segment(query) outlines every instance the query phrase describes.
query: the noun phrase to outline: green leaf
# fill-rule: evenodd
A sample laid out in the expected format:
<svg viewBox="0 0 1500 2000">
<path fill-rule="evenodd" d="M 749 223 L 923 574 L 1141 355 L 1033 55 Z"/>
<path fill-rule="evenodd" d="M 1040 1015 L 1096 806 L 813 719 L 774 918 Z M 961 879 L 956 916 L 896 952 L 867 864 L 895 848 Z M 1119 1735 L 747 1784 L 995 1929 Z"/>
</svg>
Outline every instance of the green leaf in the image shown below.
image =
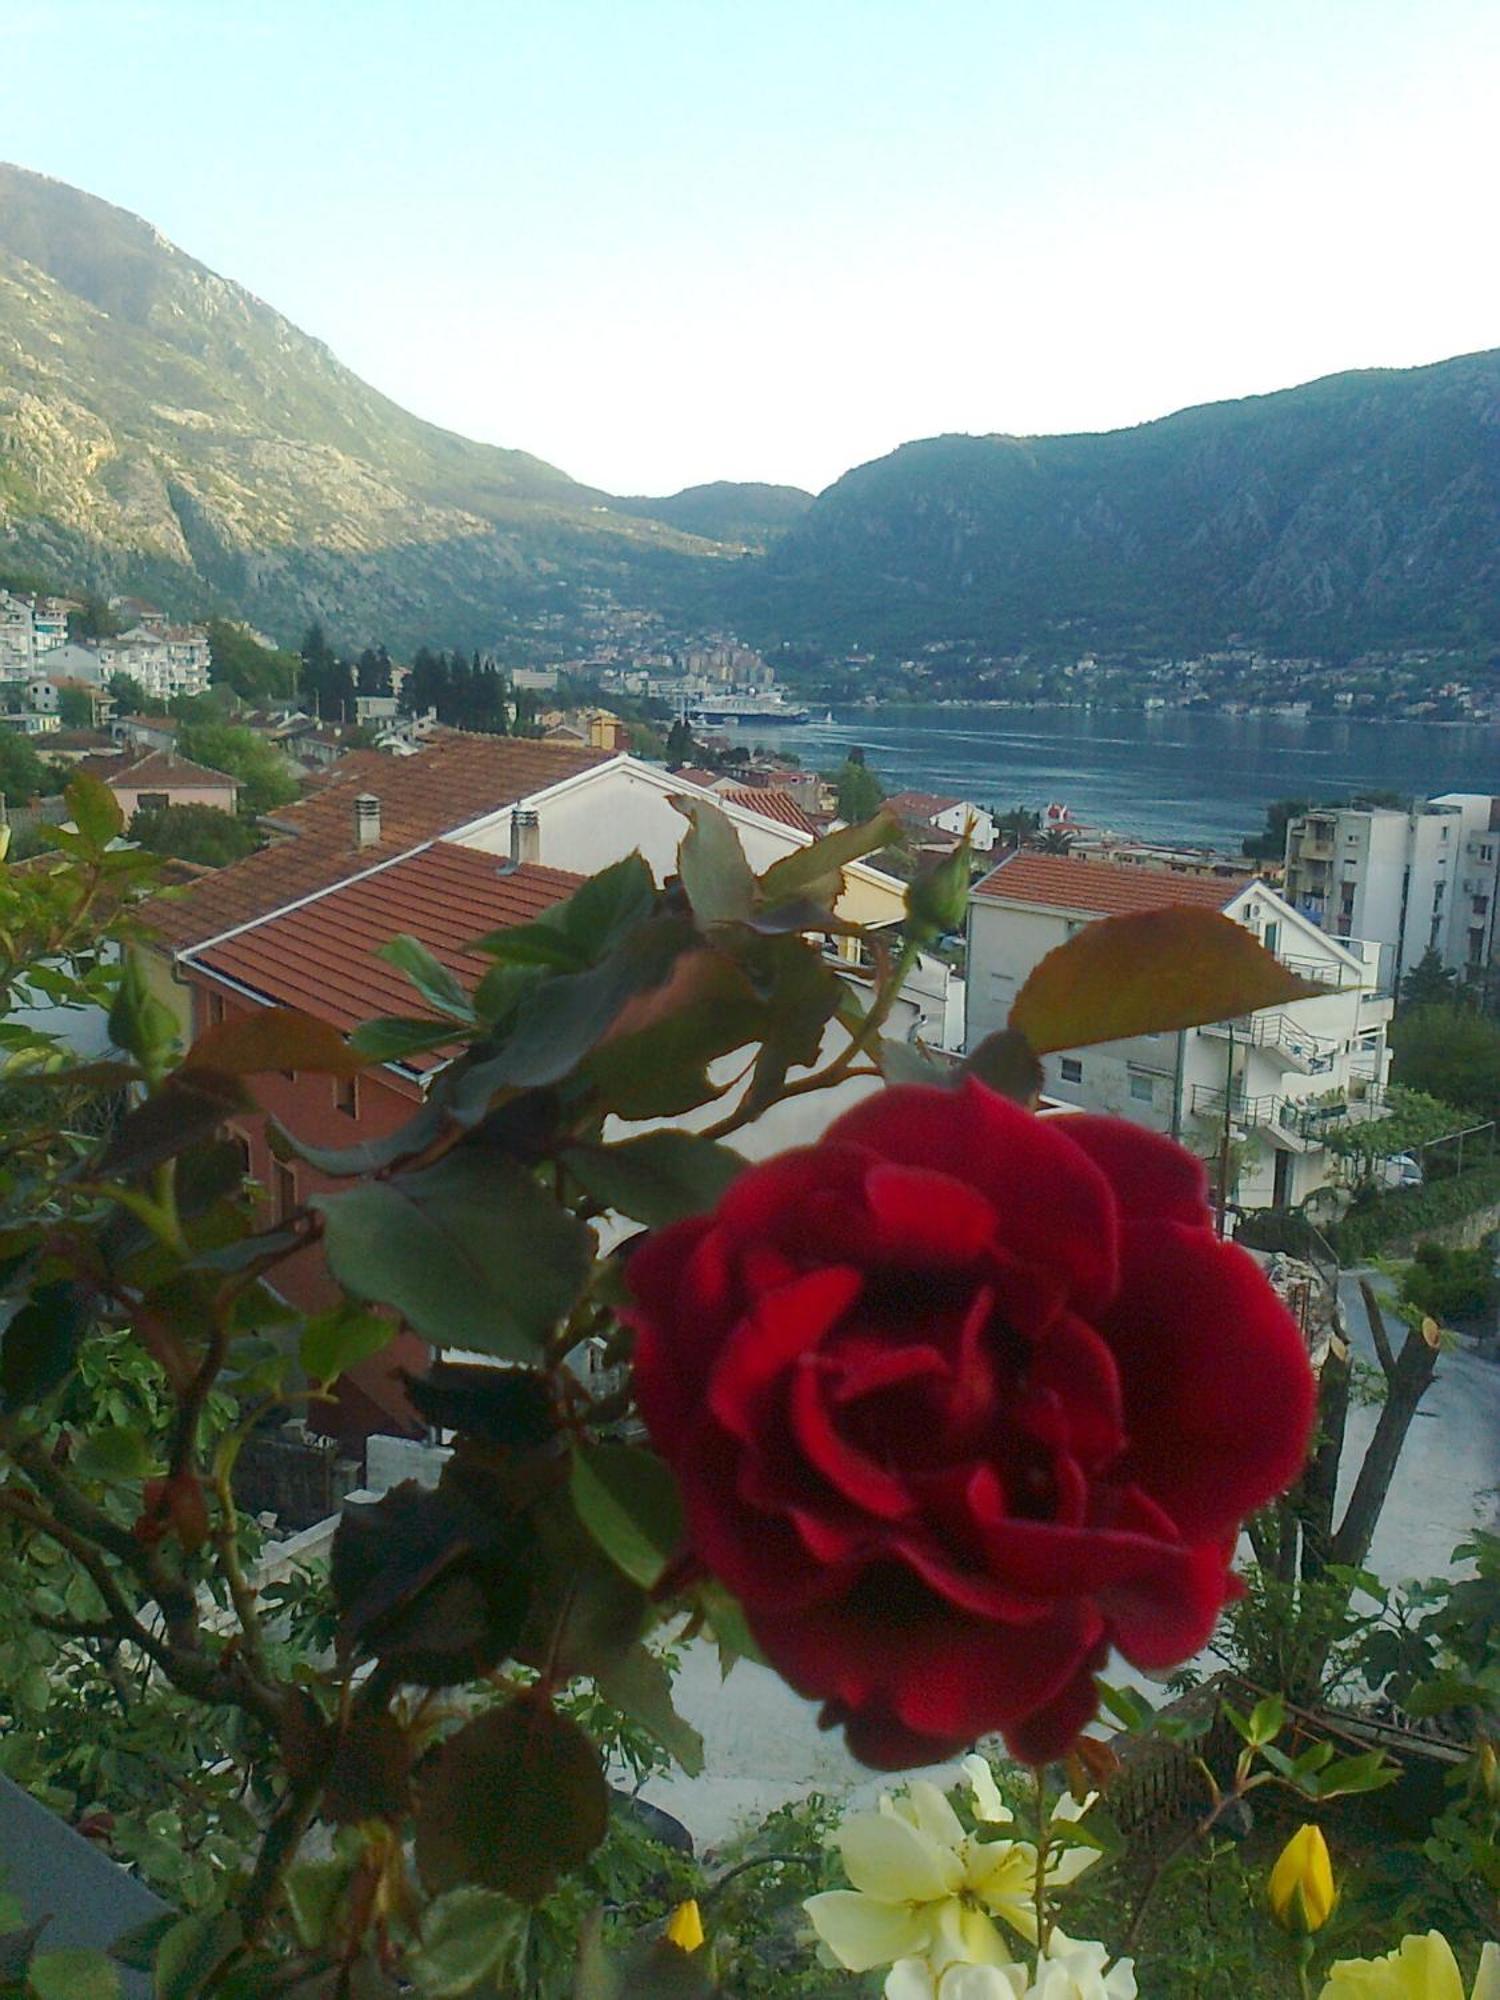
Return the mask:
<svg viewBox="0 0 1500 2000">
<path fill-rule="evenodd" d="M 352 1862 L 342 1858 L 301 1861 L 289 1871 L 285 1883 L 287 1903 L 298 1938 L 305 1949 L 314 1950 L 328 1939 L 339 1901 L 353 1874 Z"/>
<path fill-rule="evenodd" d="M 362 1310 L 346 1301 L 306 1321 L 299 1341 L 299 1360 L 309 1379 L 325 1387 L 358 1363 L 381 1351 L 393 1339 L 396 1330 L 392 1322 L 373 1312 Z"/>
<path fill-rule="evenodd" d="M 90 849 L 100 853 L 124 831 L 124 816 L 119 802 L 103 779 L 78 770 L 66 786 L 65 799 L 72 822 Z"/>
<path fill-rule="evenodd" d="M 496 1890 L 462 1886 L 434 1899 L 422 1914 L 418 1947 L 407 1959 L 407 1971 L 425 2000 L 459 2000 L 498 1970 L 515 1945 L 523 1918 L 518 1905 Z"/>
<path fill-rule="evenodd" d="M 477 1018 L 470 996 L 451 971 L 440 962 L 430 950 L 411 934 L 401 933 L 380 947 L 376 954 L 403 972 L 422 997 L 439 1012 L 467 1025 Z"/>
<path fill-rule="evenodd" d="M 646 1590 L 654 1589 L 682 1542 L 683 1524 L 680 1494 L 669 1466 L 653 1453 L 634 1446 L 606 1443 L 582 1445 L 573 1452 L 570 1478 L 574 1507 L 588 1532 L 623 1573 Z"/>
<path fill-rule="evenodd" d="M 1293 975 L 1242 926 L 1217 912 L 1178 907 L 1093 921 L 1039 961 L 1018 992 L 1007 1023 L 1038 1055 L 1217 1022 L 1326 992 L 1326 988 Z"/>
<path fill-rule="evenodd" d="M 1273 1694 L 1263 1698 L 1256 1703 L 1249 1718 L 1249 1741 L 1258 1746 L 1264 1746 L 1269 1743 L 1280 1733 L 1285 1721 L 1285 1704 L 1281 1695 Z"/>
<path fill-rule="evenodd" d="M 206 1980 L 223 1958 L 240 1941 L 241 1927 L 237 1918 L 225 1911 L 202 1910 L 187 1916 L 166 1933 L 158 1949 L 154 1977 L 155 2000 L 197 2000 L 208 1991 Z"/>
<path fill-rule="evenodd" d="M 60 1949 L 36 1954 L 31 1960 L 27 1973 L 28 1990 L 38 2000 L 119 2000 L 121 1989 L 119 1971 L 102 1952 L 85 1949 Z"/>
<path fill-rule="evenodd" d="M 659 1004 L 662 1011 L 637 1025 L 633 1008 L 630 1028 L 597 1047 L 588 1057 L 587 1075 L 603 1105 L 625 1118 L 678 1116 L 710 1100 L 716 1091 L 707 1074 L 707 1064 L 759 1039 L 765 1016 L 743 970 L 719 951 L 699 950 L 681 957 L 670 984 L 641 1006 Z"/>
<path fill-rule="evenodd" d="M 759 879 L 763 902 L 773 906 L 795 898 L 831 882 L 850 863 L 905 840 L 899 817 L 890 808 L 883 808 L 864 823 L 831 833 L 773 864 Z"/>
<path fill-rule="evenodd" d="M 428 1887 L 439 1892 L 470 1884 L 497 1889 L 523 1903 L 536 1903 L 549 1894 L 559 1875 L 580 1866 L 604 1837 L 608 1814 L 608 1792 L 597 1751 L 580 1729 L 539 1696 L 528 1694 L 484 1713 L 449 1737 L 425 1763 L 415 1817 L 415 1851 L 418 1870 Z"/>
<path fill-rule="evenodd" d="M 689 1778 L 701 1775 L 704 1761 L 703 1737 L 678 1714 L 673 1704 L 671 1679 L 661 1659 L 640 1643 L 596 1674 L 597 1685 L 604 1698 L 647 1730 L 673 1757 Z"/>
<path fill-rule="evenodd" d="M 575 1146 L 564 1149 L 562 1160 L 594 1200 L 652 1228 L 714 1208 L 747 1163 L 728 1146 L 682 1131 L 662 1129 L 608 1146 Z"/>
<path fill-rule="evenodd" d="M 119 984 L 109 1013 L 108 1028 L 111 1044 L 137 1059 L 148 1072 L 156 1072 L 171 1054 L 177 1043 L 177 1019 L 170 1009 L 151 992 L 139 952 L 132 950 L 125 953 Z"/>
<path fill-rule="evenodd" d="M 483 1364 L 463 1364 L 438 1360 L 423 1377 L 402 1372 L 408 1397 L 420 1415 L 436 1428 L 455 1430 L 474 1440 L 520 1450 L 534 1450 L 547 1443 L 559 1429 L 559 1413 L 552 1385 L 545 1374 L 527 1369 Z"/>
<path fill-rule="evenodd" d="M 609 951 L 623 935 L 650 916 L 657 904 L 657 891 L 651 868 L 637 851 L 589 878 L 569 899 L 546 914 L 595 962 Z"/>
<path fill-rule="evenodd" d="M 678 862 L 682 885 L 700 925 L 706 927 L 722 923 L 748 921 L 755 904 L 757 884 L 733 824 L 719 808 L 705 800 L 677 796 L 671 801 L 691 824 L 679 848 Z"/>
<path fill-rule="evenodd" d="M 0 1338 L 0 1392 L 6 1412 L 35 1406 L 64 1380 L 72 1368 L 90 1318 L 86 1294 L 69 1280 L 42 1285 L 10 1320 Z"/>
<path fill-rule="evenodd" d="M 574 1305 L 586 1281 L 593 1255 L 593 1233 L 546 1194 L 531 1174 L 510 1160 L 461 1146 L 428 1169 L 362 1185 L 346 1193 L 315 1195 L 311 1204 L 324 1218 L 324 1247 L 332 1273 L 356 1298 L 396 1308 L 416 1331 L 437 1345 L 461 1347 L 511 1360 L 528 1360 Z"/>
<path fill-rule="evenodd" d="M 366 1061 L 383 1063 L 397 1061 L 408 1055 L 448 1046 L 456 1040 L 453 1026 L 447 1022 L 435 1023 L 427 1019 L 394 1017 L 372 1020 L 360 1024 L 349 1037 L 349 1047 Z"/>
<path fill-rule="evenodd" d="M 132 1425 L 109 1424 L 92 1430 L 82 1439 L 73 1461 L 73 1470 L 85 1478 L 95 1478 L 108 1482 L 133 1482 L 153 1477 L 159 1469 L 143 1431 Z"/>
</svg>

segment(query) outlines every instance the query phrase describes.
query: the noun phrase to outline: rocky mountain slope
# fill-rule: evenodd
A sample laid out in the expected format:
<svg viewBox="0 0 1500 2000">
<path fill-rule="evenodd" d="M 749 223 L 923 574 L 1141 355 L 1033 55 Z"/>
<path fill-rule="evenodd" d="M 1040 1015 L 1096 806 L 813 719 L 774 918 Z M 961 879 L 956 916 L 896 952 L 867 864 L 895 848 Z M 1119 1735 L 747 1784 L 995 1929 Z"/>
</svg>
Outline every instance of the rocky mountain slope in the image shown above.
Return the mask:
<svg viewBox="0 0 1500 2000">
<path fill-rule="evenodd" d="M 480 445 L 422 422 L 375 392 L 272 309 L 176 249 L 142 220 L 61 183 L 0 164 L 0 563 L 106 588 L 139 588 L 180 609 L 232 607 L 286 637 L 315 615 L 344 637 L 481 643 L 571 585 L 596 579 L 629 597 L 648 597 L 719 554 L 696 536 L 610 508 L 606 497 L 526 453 Z"/>
<path fill-rule="evenodd" d="M 777 542 L 744 607 L 762 633 L 828 644 L 916 645 L 931 638 L 972 637 L 990 647 L 1212 647 L 1237 634 L 1285 651 L 1500 641 L 1500 350 L 1422 368 L 1342 374 L 1277 394 L 1190 409 L 1137 428 L 1095 436 L 946 436 L 913 443 L 845 475 Z"/>
<path fill-rule="evenodd" d="M 689 534 L 752 550 L 763 550 L 793 526 L 813 504 L 813 496 L 801 488 L 755 482 L 720 481 L 691 487 L 665 498 L 634 497 L 611 500 L 610 505 L 615 510 L 665 522 Z"/>
</svg>

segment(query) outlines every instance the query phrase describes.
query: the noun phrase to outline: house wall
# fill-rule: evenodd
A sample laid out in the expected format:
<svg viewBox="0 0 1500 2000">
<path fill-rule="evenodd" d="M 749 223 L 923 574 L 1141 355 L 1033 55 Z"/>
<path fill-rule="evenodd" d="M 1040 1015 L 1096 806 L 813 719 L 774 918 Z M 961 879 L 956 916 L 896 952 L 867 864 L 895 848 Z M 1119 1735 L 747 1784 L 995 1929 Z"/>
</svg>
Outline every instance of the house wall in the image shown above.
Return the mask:
<svg viewBox="0 0 1500 2000">
<path fill-rule="evenodd" d="M 1390 1064 L 1385 1034 L 1393 1003 L 1374 990 L 1377 949 L 1352 945 L 1361 965 L 1261 884 L 1251 884 L 1224 912 L 1264 938 L 1271 923 L 1276 953 L 1304 965 L 1323 964 L 1346 979 L 1342 989 L 1251 1015 L 1232 1037 L 1226 1024 L 1139 1037 L 1049 1055 L 1043 1060 L 1044 1092 L 1061 1103 L 1118 1116 L 1181 1141 L 1206 1158 L 1218 1149 L 1224 1127 L 1226 1090 L 1267 1114 L 1384 1084 Z M 1091 917 L 975 896 L 969 905 L 968 1048 L 1005 1025 L 1017 991 L 1035 965 Z M 1285 1132 L 1244 1123 L 1231 1113 L 1230 1125 L 1242 1164 L 1236 1197 L 1248 1208 L 1301 1200 L 1328 1180 L 1335 1162 L 1325 1146 L 1294 1144 Z M 1278 1190 L 1277 1154 L 1285 1157 Z"/>
<path fill-rule="evenodd" d="M 138 809 L 143 789 L 148 796 L 156 797 L 165 792 L 169 804 L 175 806 L 198 805 L 208 806 L 231 814 L 236 810 L 237 788 L 232 784 L 207 786 L 191 785 L 148 785 L 140 789 L 128 783 L 111 784 L 110 789 L 120 805 L 127 824 Z"/>
<path fill-rule="evenodd" d="M 286 1187 L 289 1206 L 304 1203 L 311 1195 L 347 1186 L 298 1159 L 277 1163 L 268 1142 L 267 1122 L 272 1116 L 297 1138 L 322 1147 L 344 1147 L 385 1136 L 411 1117 L 422 1103 L 419 1087 L 383 1065 L 363 1071 L 356 1080 L 357 1116 L 339 1108 L 337 1081 L 325 1075 L 262 1073 L 253 1080 L 259 1111 L 229 1120 L 229 1133 L 245 1142 L 249 1174 L 262 1187 L 266 1222 L 279 1213 L 281 1187 Z M 308 1417 L 314 1427 L 355 1443 L 371 1429 L 419 1432 L 423 1427 L 408 1406 L 397 1371 L 420 1371 L 430 1358 L 427 1344 L 402 1331 L 382 1353 L 352 1369 L 334 1407 L 313 1405 Z M 328 1272 L 321 1250 L 316 1244 L 276 1267 L 268 1280 L 274 1290 L 304 1312 L 315 1313 L 335 1305 L 343 1295 Z M 258 1005 L 207 975 L 193 971 L 187 981 L 195 1036 L 219 1018 L 230 1019 L 257 1011 Z"/>
</svg>

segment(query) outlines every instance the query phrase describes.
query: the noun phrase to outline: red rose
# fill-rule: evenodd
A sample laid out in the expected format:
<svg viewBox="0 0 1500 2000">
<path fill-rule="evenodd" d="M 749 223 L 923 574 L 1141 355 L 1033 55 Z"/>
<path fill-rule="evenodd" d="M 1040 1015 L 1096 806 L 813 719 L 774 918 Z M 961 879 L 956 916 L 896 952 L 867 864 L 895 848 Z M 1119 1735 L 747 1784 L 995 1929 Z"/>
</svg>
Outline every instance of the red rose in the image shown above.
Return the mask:
<svg viewBox="0 0 1500 2000">
<path fill-rule="evenodd" d="M 1114 1118 L 1034 1116 L 970 1079 L 960 1090 L 891 1087 L 837 1120 L 820 1143 L 747 1170 L 715 1210 L 648 1238 L 629 1263 L 638 1401 L 654 1445 L 678 1473 L 693 1555 L 739 1597 L 764 1654 L 868 1763 L 894 1769 L 941 1760 L 995 1729 L 1028 1762 L 1058 1756 L 1097 1710 L 1094 1677 L 1112 1646 L 1141 1669 L 1168 1669 L 1200 1649 L 1235 1585 L 1228 1566 L 1242 1520 L 1296 1478 L 1310 1438 L 1316 1392 L 1300 1335 L 1249 1256 L 1213 1236 L 1201 1164 L 1175 1144 Z"/>
</svg>

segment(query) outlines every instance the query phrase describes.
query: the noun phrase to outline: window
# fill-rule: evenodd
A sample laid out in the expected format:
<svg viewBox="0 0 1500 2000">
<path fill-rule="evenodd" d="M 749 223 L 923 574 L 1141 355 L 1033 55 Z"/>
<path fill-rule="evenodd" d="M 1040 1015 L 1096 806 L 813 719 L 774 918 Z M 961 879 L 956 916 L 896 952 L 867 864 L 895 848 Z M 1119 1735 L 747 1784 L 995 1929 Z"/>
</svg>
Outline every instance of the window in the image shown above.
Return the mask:
<svg viewBox="0 0 1500 2000">
<path fill-rule="evenodd" d="M 142 792 L 137 795 L 137 811 L 153 811 L 166 809 L 170 805 L 169 795 L 164 792 Z"/>
<path fill-rule="evenodd" d="M 1129 1078 L 1129 1094 L 1131 1099 L 1139 1102 L 1150 1103 L 1154 1102 L 1154 1085 L 1153 1078 L 1147 1074 L 1132 1073 Z"/>
<path fill-rule="evenodd" d="M 276 1215 L 278 1220 L 286 1220 L 298 1205 L 295 1169 L 285 1162 L 275 1161 L 273 1171 L 273 1178 Z"/>
<path fill-rule="evenodd" d="M 1489 909 L 1489 897 L 1485 895 L 1476 895 L 1473 899 L 1473 914 L 1477 916 L 1483 916 L 1487 914 Z"/>
<path fill-rule="evenodd" d="M 1061 1079 L 1065 1083 L 1077 1084 L 1082 1082 L 1083 1068 L 1081 1059 L 1065 1057 L 1060 1062 Z"/>
<path fill-rule="evenodd" d="M 1265 925 L 1261 941 L 1265 949 L 1273 954 L 1277 951 L 1279 938 L 1279 922 L 1269 922 Z"/>
<path fill-rule="evenodd" d="M 225 999 L 222 993 L 210 990 L 206 998 L 206 1010 L 208 1026 L 220 1025 L 225 1019 Z"/>
<path fill-rule="evenodd" d="M 1485 844 L 1479 847 L 1479 858 L 1481 862 L 1492 862 L 1494 858 L 1494 850 L 1493 845 Z"/>
<path fill-rule="evenodd" d="M 233 1126 L 226 1128 L 226 1139 L 238 1149 L 240 1157 L 242 1175 L 246 1178 L 250 1178 L 252 1174 L 252 1151 L 248 1136 Z"/>
<path fill-rule="evenodd" d="M 334 1099 L 336 1108 L 351 1118 L 358 1119 L 359 1113 L 358 1076 L 339 1076 L 334 1079 Z"/>
</svg>

